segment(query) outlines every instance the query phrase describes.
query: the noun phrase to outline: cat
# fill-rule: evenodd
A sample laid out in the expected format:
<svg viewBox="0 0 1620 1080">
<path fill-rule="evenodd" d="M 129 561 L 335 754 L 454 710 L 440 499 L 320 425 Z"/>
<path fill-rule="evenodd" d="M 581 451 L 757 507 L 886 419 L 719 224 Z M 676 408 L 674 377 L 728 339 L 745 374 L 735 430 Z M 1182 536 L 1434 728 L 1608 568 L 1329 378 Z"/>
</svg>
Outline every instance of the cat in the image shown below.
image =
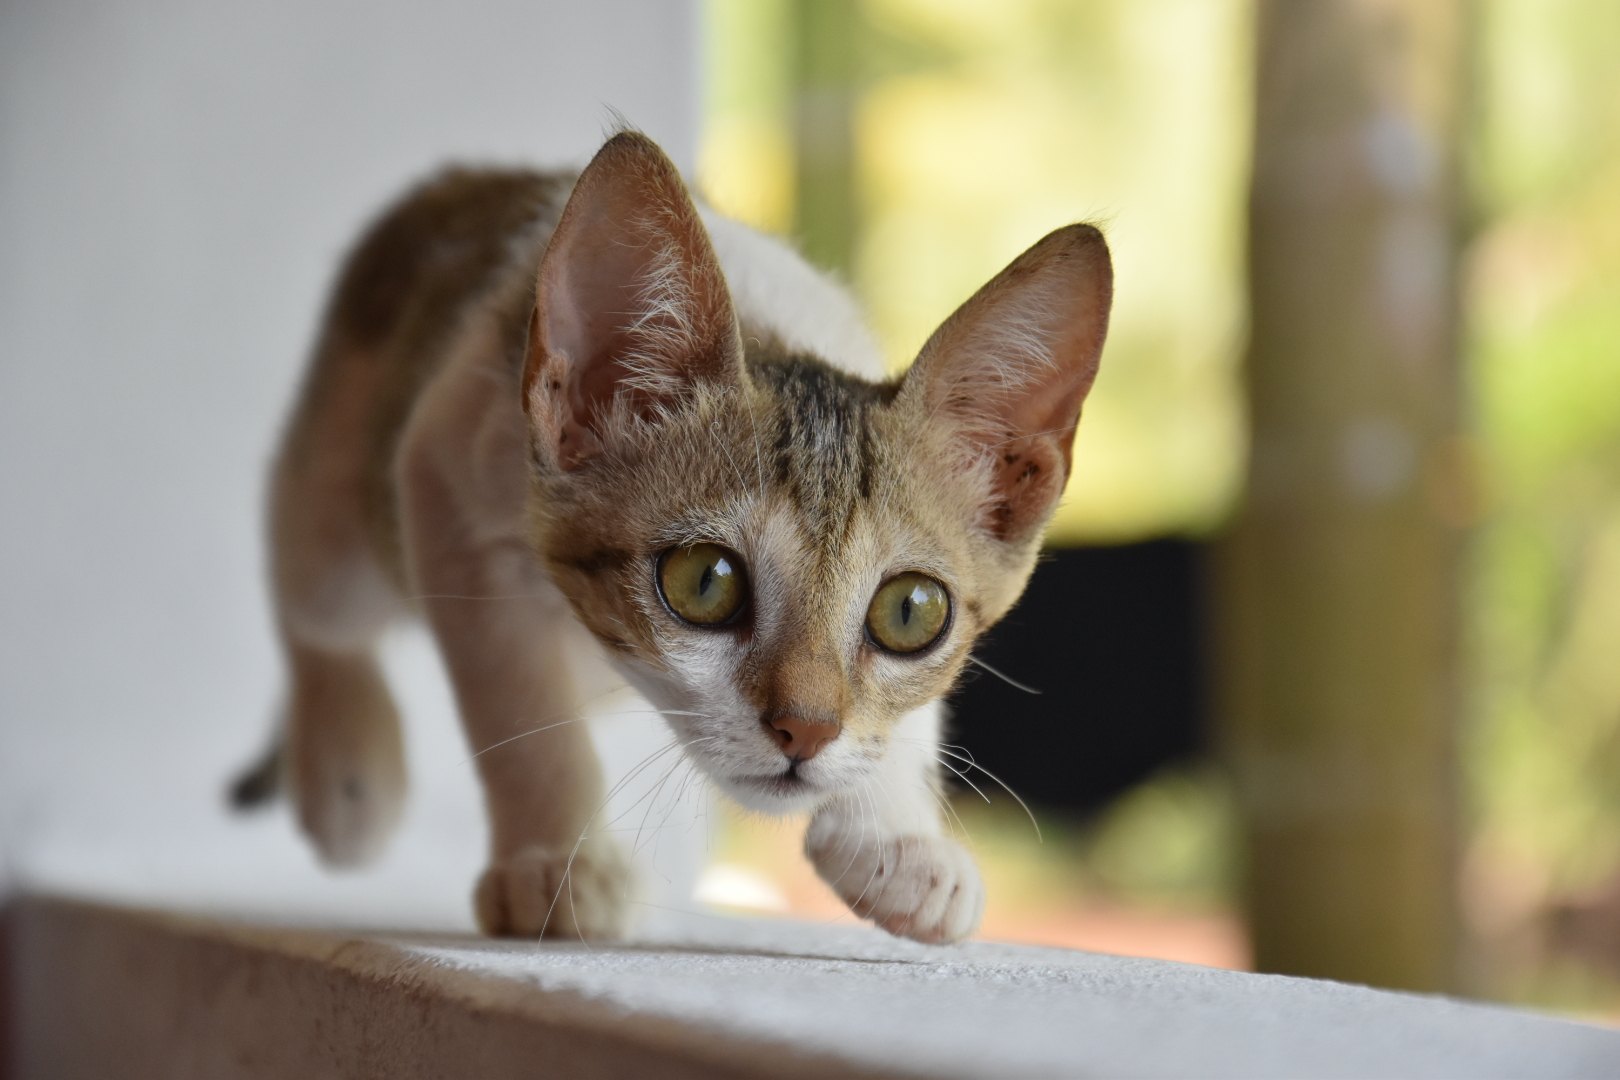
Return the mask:
<svg viewBox="0 0 1620 1080">
<path fill-rule="evenodd" d="M 977 929 L 985 894 L 972 857 L 944 831 L 940 815 L 941 707 L 977 639 L 1021 594 L 1069 472 L 1073 436 L 1103 348 L 1113 288 L 1109 249 L 1097 228 L 1072 224 L 1040 239 L 940 325 L 903 377 L 888 379 L 850 298 L 781 243 L 696 206 L 668 157 L 642 133 L 617 132 L 579 174 L 451 168 L 413 190 L 375 223 L 345 261 L 271 476 L 271 580 L 291 682 L 277 747 L 235 792 L 244 805 L 288 787 L 302 828 L 330 866 L 374 859 L 401 815 L 406 784 L 399 720 L 374 654 L 380 632 L 413 609 L 424 615 L 443 654 L 485 791 L 492 849 L 473 901 L 486 934 L 611 939 L 625 932 L 627 859 L 615 839 L 591 828 L 605 788 L 581 712 L 576 646 L 582 638 L 662 714 L 686 756 L 726 794 L 757 812 L 811 812 L 803 849 L 819 874 L 857 914 L 894 934 L 929 942 L 957 941 Z"/>
</svg>

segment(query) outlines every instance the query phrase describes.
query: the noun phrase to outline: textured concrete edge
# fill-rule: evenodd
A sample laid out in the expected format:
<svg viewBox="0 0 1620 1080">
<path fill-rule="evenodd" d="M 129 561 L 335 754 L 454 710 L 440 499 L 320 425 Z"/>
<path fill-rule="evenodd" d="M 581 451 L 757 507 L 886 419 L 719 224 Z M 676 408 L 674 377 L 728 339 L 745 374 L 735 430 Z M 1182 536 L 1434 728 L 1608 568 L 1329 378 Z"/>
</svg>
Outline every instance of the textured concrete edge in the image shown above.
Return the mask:
<svg viewBox="0 0 1620 1080">
<path fill-rule="evenodd" d="M 654 1066 L 663 1075 L 753 1077 L 896 1076 L 786 1045 L 746 1039 L 657 1017 L 634 1014 L 571 992 L 548 991 L 522 981 L 441 966 L 360 932 L 239 924 L 192 914 L 115 907 L 82 899 L 36 895 L 16 898 L 5 908 L 0 956 L 9 960 L 7 1018 L 0 1026 L 12 1039 L 0 1078 L 20 1080 L 35 1075 L 91 1075 L 44 1060 L 68 1045 L 59 1033 L 70 1022 L 86 1026 L 69 1048 L 88 1062 L 112 1054 L 164 1054 L 164 1062 L 121 1059 L 124 1075 L 207 1075 L 203 1063 L 233 1062 L 232 1076 L 289 1076 L 292 1061 L 329 1062 L 333 1074 L 397 1076 L 401 1055 L 417 1054 L 410 1075 L 446 1075 L 434 1064 L 475 1045 L 486 1076 L 504 1062 L 526 1074 L 543 1058 L 583 1075 L 635 1076 Z M 172 1019 L 179 1013 L 193 1016 L 189 1024 Z"/>
</svg>

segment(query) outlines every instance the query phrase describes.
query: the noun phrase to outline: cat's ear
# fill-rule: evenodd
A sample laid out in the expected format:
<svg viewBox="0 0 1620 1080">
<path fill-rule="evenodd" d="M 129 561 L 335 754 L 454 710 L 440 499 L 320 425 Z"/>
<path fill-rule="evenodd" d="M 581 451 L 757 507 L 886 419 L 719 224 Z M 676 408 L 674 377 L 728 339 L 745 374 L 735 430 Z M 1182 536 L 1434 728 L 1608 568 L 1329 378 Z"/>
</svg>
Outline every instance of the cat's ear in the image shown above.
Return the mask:
<svg viewBox="0 0 1620 1080">
<path fill-rule="evenodd" d="M 1073 438 L 1082 405 L 1096 374 L 1108 324 L 1114 275 L 1103 234 L 1089 225 L 1072 225 L 1049 234 L 1013 262 L 950 316 L 927 342 L 905 378 L 903 393 L 918 403 L 931 424 L 943 425 L 950 450 L 948 466 L 978 488 L 977 522 L 992 535 L 1009 542 L 1023 541 L 1045 524 L 1062 493 L 1069 474 Z"/>
<path fill-rule="evenodd" d="M 703 382 L 732 383 L 739 378 L 741 347 L 731 299 L 722 272 L 697 211 L 675 167 L 655 143 L 637 132 L 621 132 L 606 142 L 579 178 L 540 264 L 522 393 L 537 451 L 552 455 L 559 468 L 569 471 L 602 451 L 625 426 L 657 420 Z"/>
</svg>

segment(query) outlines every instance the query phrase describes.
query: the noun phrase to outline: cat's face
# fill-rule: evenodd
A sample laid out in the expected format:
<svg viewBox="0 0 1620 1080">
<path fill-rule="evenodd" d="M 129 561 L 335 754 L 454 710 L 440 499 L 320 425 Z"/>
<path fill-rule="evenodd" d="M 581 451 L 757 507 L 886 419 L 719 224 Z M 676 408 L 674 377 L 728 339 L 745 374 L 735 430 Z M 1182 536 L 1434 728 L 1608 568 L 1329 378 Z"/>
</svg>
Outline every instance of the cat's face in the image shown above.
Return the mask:
<svg viewBox="0 0 1620 1080">
<path fill-rule="evenodd" d="M 1062 490 L 1078 408 L 1093 375 L 1107 309 L 1106 250 L 1094 230 L 1060 230 L 1013 265 L 941 328 L 903 381 L 876 385 L 766 343 L 745 356 L 723 278 L 678 179 L 646 141 L 630 137 L 617 162 L 600 157 L 583 176 L 543 263 L 524 394 L 535 436 L 535 542 L 553 577 L 619 667 L 667 718 L 693 760 L 735 799 L 760 810 L 787 810 L 812 804 L 866 777 L 890 749 L 901 717 L 950 691 L 977 636 L 1010 608 L 1028 577 L 1043 526 Z"/>
<path fill-rule="evenodd" d="M 780 810 L 813 802 L 862 778 L 883 757 L 899 718 L 950 690 L 978 633 L 1002 614 L 1023 585 L 1034 545 L 1013 550 L 974 526 L 975 480 L 939 466 L 945 449 L 914 400 L 805 358 L 766 356 L 746 364 L 741 385 L 704 395 L 547 487 L 540 544 L 554 578 L 627 676 L 666 715 L 694 761 L 737 800 L 757 809 Z M 836 730 L 812 755 L 784 753 L 789 737 L 771 723 L 787 717 Z"/>
</svg>

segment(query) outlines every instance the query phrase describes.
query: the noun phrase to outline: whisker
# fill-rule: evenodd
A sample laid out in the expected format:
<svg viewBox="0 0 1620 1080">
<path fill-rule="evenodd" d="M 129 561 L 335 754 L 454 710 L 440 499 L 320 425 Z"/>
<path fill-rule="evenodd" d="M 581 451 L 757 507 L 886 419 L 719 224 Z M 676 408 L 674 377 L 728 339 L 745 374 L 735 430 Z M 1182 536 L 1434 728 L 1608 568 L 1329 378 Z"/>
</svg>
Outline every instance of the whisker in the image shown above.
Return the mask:
<svg viewBox="0 0 1620 1080">
<path fill-rule="evenodd" d="M 586 829 L 581 832 L 574 845 L 565 866 L 562 877 L 554 894 L 540 930 L 540 937 L 544 938 L 556 905 L 562 894 L 563 886 L 568 885 L 570 898 L 572 907 L 571 869 L 588 831 L 588 823 Z M 575 933 L 582 938 L 578 924 L 576 911 L 575 916 Z"/>
<path fill-rule="evenodd" d="M 973 769 L 977 769 L 1005 791 L 1016 801 L 1030 820 L 1039 841 L 1044 843 L 1044 838 L 1037 819 L 1027 804 L 1017 792 L 998 776 L 978 763 L 965 748 L 957 745 L 936 744 L 929 740 L 895 736 L 895 741 L 923 746 L 933 752 L 943 753 Z M 941 764 L 953 771 L 983 797 L 984 793 L 953 767 L 941 760 Z"/>
<path fill-rule="evenodd" d="M 609 802 L 623 787 L 660 757 L 679 746 L 679 742 L 673 741 L 647 757 L 626 776 L 614 785 L 588 817 L 574 844 L 564 868 L 562 878 L 548 908 L 540 933 L 543 938 L 565 885 L 568 889 L 572 908 L 573 898 L 571 871 L 580 849 L 591 830 L 591 823 L 605 809 Z M 574 911 L 576 935 L 583 941 L 584 936 L 578 924 L 578 911 Z"/>
<path fill-rule="evenodd" d="M 969 655 L 967 660 L 1005 682 L 1016 689 L 1034 695 L 1041 695 L 1043 691 L 1029 686 L 1014 679 L 975 656 Z"/>
<path fill-rule="evenodd" d="M 757 420 L 751 418 L 750 425 L 750 431 L 756 458 L 756 465 L 761 496 L 763 497 L 767 489 L 763 467 L 759 430 Z"/>
<path fill-rule="evenodd" d="M 873 870 L 861 892 L 854 900 L 849 902 L 850 910 L 859 915 L 858 906 L 877 879 L 883 868 L 883 859 L 880 845 L 874 844 L 878 849 L 879 853 L 875 861 Z M 874 840 L 880 836 L 877 830 L 877 813 L 874 805 L 871 809 L 871 817 Z M 863 805 L 863 838 L 865 834 L 864 823 L 866 819 L 864 809 L 867 794 L 863 789 L 858 789 L 858 795 Z M 875 899 L 881 898 L 882 888 Z M 849 865 L 853 865 L 853 857 Z"/>
<path fill-rule="evenodd" d="M 473 754 L 464 764 L 469 763 L 484 753 L 529 734 L 534 734 L 563 724 L 580 722 L 589 718 L 581 714 L 551 724 L 529 730 L 478 751 Z M 622 684 L 577 703 L 575 711 L 582 713 L 591 706 L 628 688 Z M 648 709 L 627 709 L 614 711 L 612 715 L 624 715 L 647 714 L 657 711 Z"/>
<path fill-rule="evenodd" d="M 1036 833 L 1038 842 L 1045 842 L 1037 819 L 1025 801 L 1008 785 L 999 777 L 973 760 L 971 754 L 954 752 L 964 748 L 941 745 L 938 750 L 977 769 L 1005 790 L 1019 805 L 1023 809 L 1030 821 Z"/>
<path fill-rule="evenodd" d="M 469 764 L 484 754 L 522 738 L 568 724 L 588 721 L 591 717 L 577 716 L 527 730 L 477 751 L 462 763 Z M 689 716 L 704 719 L 714 719 L 709 714 L 679 710 L 663 710 L 654 707 L 643 709 L 616 709 L 604 715 L 611 716 L 668 716 L 672 715 Z M 626 687 L 617 687 L 580 703 L 583 708 L 621 691 Z"/>
<path fill-rule="evenodd" d="M 971 842 L 971 835 L 965 823 L 948 799 L 936 791 L 930 791 L 930 795 L 946 816 L 955 822 L 956 828 L 963 839 Z"/>
<path fill-rule="evenodd" d="M 631 856 L 635 856 L 642 846 L 641 835 L 645 828 L 647 819 L 658 804 L 658 799 L 669 780 L 680 766 L 686 759 L 682 756 L 677 756 L 656 785 L 650 792 L 650 796 L 638 830 L 636 839 L 632 844 Z M 656 842 L 653 856 L 656 857 Z M 656 840 L 656 829 L 654 835 Z"/>
<path fill-rule="evenodd" d="M 668 831 L 670 819 L 678 808 L 684 805 L 687 796 L 697 775 L 697 770 L 690 758 L 683 756 L 678 764 L 685 766 L 685 771 L 681 773 L 671 798 L 666 807 L 664 822 L 657 828 L 652 855 L 655 871 L 657 867 L 658 846 L 663 834 Z M 670 880 L 666 874 L 665 881 Z M 687 832 L 691 827 L 689 823 Z"/>
<path fill-rule="evenodd" d="M 835 856 L 843 851 L 846 844 L 850 842 L 852 835 L 856 837 L 856 852 L 852 852 L 844 870 L 840 872 L 840 877 L 849 870 L 852 866 L 860 845 L 860 840 L 864 838 L 866 823 L 866 813 L 864 805 L 859 801 L 859 791 L 857 788 L 855 806 L 860 812 L 859 818 L 860 832 L 856 833 L 841 830 L 838 844 L 829 855 Z"/>
<path fill-rule="evenodd" d="M 582 717 L 573 718 L 559 721 L 539 727 L 527 730 L 479 750 L 466 759 L 463 764 L 469 764 L 484 754 L 525 737 L 570 724 L 583 722 L 586 718 Z"/>
<path fill-rule="evenodd" d="M 575 900 L 572 884 L 571 871 L 572 859 L 569 866 L 565 871 L 563 881 L 567 888 L 570 901 L 570 912 L 573 918 L 576 935 L 583 943 L 586 939 L 579 924 L 578 915 L 578 906 Z"/>
<path fill-rule="evenodd" d="M 960 770 L 956 768 L 948 762 L 942 759 L 937 759 L 939 763 L 952 772 L 961 779 L 984 800 L 987 804 L 991 804 L 992 800 Z"/>
<path fill-rule="evenodd" d="M 637 777 L 673 750 L 679 749 L 680 743 L 672 741 L 644 759 L 615 785 L 604 798 L 598 813 L 606 807 L 607 803 Z M 645 793 L 605 824 L 612 826 L 620 821 L 638 806 L 647 797 Z"/>
<path fill-rule="evenodd" d="M 436 594 L 418 594 L 401 597 L 407 602 L 430 600 L 456 600 L 479 601 L 510 600 L 534 600 L 554 598 L 552 594 L 516 594 L 492 595 Z"/>
</svg>

